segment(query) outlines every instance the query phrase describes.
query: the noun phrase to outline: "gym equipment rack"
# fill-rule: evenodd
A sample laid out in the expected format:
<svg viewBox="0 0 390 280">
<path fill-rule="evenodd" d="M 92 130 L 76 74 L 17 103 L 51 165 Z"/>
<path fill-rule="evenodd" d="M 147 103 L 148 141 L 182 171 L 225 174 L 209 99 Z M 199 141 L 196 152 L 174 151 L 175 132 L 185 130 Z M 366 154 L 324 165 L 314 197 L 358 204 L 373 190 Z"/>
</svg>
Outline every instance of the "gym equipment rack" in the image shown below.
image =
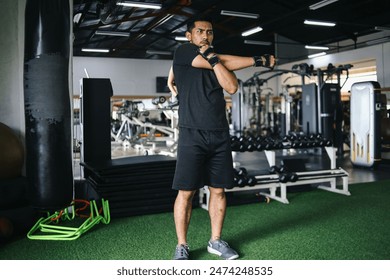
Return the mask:
<svg viewBox="0 0 390 280">
<path fill-rule="evenodd" d="M 319 185 L 318 188 L 324 190 L 349 196 L 351 195 L 348 189 L 348 182 L 349 174 L 342 168 L 336 168 L 336 148 L 332 147 L 324 147 L 330 159 L 330 169 L 300 172 L 295 172 L 299 179 L 294 182 L 281 182 L 278 174 L 256 175 L 254 176 L 256 180 L 256 184 L 252 186 L 236 187 L 224 190 L 227 192 L 261 190 L 269 189 L 269 193 L 265 192 L 260 192 L 259 194 L 278 201 L 282 203 L 289 204 L 287 197 L 287 187 L 292 186 L 310 184 L 315 184 L 330 183 L 330 185 Z M 199 206 L 208 211 L 208 205 L 210 194 L 207 186 L 206 186 L 199 190 Z M 265 155 L 270 166 L 275 166 L 275 151 L 265 150 Z M 339 188 L 336 183 L 337 179 L 342 179 L 342 188 Z M 277 189 L 280 188 L 280 194 L 277 194 Z"/>
</svg>

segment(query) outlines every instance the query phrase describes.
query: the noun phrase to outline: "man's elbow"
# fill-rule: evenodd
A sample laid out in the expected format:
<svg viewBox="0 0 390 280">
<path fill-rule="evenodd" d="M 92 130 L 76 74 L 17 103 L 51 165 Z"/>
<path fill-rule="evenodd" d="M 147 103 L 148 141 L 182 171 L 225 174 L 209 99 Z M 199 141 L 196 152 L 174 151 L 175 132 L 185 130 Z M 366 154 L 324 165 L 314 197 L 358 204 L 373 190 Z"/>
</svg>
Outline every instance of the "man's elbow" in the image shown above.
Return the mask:
<svg viewBox="0 0 390 280">
<path fill-rule="evenodd" d="M 228 94 L 232 95 L 236 93 L 238 89 L 238 83 L 233 83 L 235 84 L 232 84 L 227 88 L 225 90 Z"/>
</svg>

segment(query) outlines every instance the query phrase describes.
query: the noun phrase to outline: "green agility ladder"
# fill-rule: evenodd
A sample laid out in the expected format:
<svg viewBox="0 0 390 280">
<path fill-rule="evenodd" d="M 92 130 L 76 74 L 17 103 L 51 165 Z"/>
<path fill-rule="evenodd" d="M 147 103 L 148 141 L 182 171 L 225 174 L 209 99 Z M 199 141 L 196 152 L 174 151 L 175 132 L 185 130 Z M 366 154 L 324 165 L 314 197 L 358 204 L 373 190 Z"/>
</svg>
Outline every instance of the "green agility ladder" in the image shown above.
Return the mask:
<svg viewBox="0 0 390 280">
<path fill-rule="evenodd" d="M 27 237 L 32 240 L 74 240 L 78 238 L 89 230 L 94 226 L 100 223 L 107 224 L 110 222 L 109 202 L 102 199 L 102 205 L 100 211 L 95 200 L 90 201 L 82 200 L 72 200 L 71 206 L 60 211 L 56 211 L 52 216 L 48 212 L 48 217 L 44 218 L 40 218 L 27 234 Z M 90 214 L 81 214 L 82 211 L 86 210 L 89 206 L 90 210 Z M 66 222 L 75 226 L 64 226 L 59 224 Z M 83 221 L 83 219 L 75 219 L 77 216 L 81 218 L 86 218 L 85 221 L 80 224 L 80 220 Z M 76 204 L 79 204 L 84 203 L 83 207 L 76 208 Z"/>
</svg>

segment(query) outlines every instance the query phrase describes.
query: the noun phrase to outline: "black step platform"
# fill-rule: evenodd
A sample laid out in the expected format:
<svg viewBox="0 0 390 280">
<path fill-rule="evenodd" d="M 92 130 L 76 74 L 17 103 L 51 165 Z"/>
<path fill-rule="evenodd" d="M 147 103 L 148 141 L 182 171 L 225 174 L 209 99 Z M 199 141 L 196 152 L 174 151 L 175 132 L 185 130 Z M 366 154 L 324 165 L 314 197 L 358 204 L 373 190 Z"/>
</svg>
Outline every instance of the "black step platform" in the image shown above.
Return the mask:
<svg viewBox="0 0 390 280">
<path fill-rule="evenodd" d="M 105 162 L 95 163 L 82 162 L 86 176 L 86 185 L 93 188 L 95 194 L 97 194 L 99 199 L 103 198 L 109 201 L 111 218 L 168 212 L 173 211 L 173 206 L 177 191 L 171 189 L 176 165 L 176 159 L 167 156 L 155 155 L 149 156 L 141 156 L 113 159 Z"/>
</svg>

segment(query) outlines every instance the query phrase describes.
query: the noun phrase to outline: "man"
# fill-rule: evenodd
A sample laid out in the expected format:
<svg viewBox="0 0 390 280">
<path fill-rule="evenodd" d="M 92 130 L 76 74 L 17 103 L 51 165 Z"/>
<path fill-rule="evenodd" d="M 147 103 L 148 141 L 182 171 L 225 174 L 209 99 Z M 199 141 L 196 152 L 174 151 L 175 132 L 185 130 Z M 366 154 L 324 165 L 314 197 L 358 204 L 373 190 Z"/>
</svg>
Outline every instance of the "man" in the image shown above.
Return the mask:
<svg viewBox="0 0 390 280">
<path fill-rule="evenodd" d="M 213 36 L 212 22 L 204 17 L 188 22 L 186 36 L 190 43 L 183 44 L 175 52 L 170 82 L 174 81 L 180 96 L 179 119 L 180 136 L 178 142 L 177 164 L 172 188 L 178 191 L 174 206 L 174 218 L 178 243 L 174 255 L 174 259 L 179 260 L 189 259 L 189 247 L 187 243 L 187 233 L 190 221 L 192 209 L 192 200 L 196 191 L 206 185 L 210 190 L 209 213 L 211 225 L 211 236 L 207 248 L 208 252 L 215 254 L 224 259 L 235 259 L 239 257 L 237 252 L 221 239 L 222 230 L 226 209 L 226 199 L 224 189 L 233 186 L 233 167 L 228 124 L 226 116 L 226 106 L 223 90 L 230 94 L 234 94 L 238 88 L 238 81 L 233 71 L 253 66 L 261 66 L 274 67 L 274 56 L 248 57 L 243 57 L 227 55 L 217 55 L 212 48 Z"/>
</svg>

